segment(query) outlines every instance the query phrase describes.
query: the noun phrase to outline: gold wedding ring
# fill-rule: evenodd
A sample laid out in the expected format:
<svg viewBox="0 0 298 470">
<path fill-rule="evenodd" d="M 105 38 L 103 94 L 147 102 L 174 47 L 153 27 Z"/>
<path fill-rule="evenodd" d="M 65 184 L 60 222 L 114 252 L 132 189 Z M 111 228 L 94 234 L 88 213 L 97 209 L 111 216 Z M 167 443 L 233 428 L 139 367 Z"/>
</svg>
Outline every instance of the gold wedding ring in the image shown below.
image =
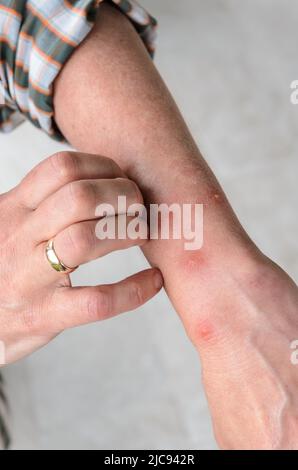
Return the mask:
<svg viewBox="0 0 298 470">
<path fill-rule="evenodd" d="M 46 247 L 46 255 L 47 259 L 51 266 L 54 270 L 60 273 L 67 274 L 69 274 L 76 270 L 79 267 L 71 268 L 67 267 L 58 257 L 55 251 L 54 244 L 54 239 L 50 239 Z"/>
</svg>

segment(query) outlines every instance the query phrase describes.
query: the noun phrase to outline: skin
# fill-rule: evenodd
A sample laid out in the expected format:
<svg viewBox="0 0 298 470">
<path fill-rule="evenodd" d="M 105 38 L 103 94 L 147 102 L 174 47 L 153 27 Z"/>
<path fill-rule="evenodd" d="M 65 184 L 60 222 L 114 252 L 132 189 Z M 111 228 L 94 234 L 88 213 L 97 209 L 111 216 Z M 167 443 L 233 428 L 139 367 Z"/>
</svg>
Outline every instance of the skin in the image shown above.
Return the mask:
<svg viewBox="0 0 298 470">
<path fill-rule="evenodd" d="M 45 254 L 47 240 L 55 238 L 55 251 L 63 255 L 63 262 L 70 267 L 90 261 L 113 251 L 143 244 L 147 240 L 111 240 L 99 241 L 95 235 L 95 210 L 98 204 L 104 202 L 115 204 L 118 194 L 125 194 L 129 203 L 143 203 L 142 196 L 136 184 L 127 178 L 117 164 L 108 158 L 79 153 L 64 152 L 51 156 L 31 171 L 17 187 L 0 196 L 0 224 L 1 228 L 0 241 L 0 281 L 2 288 L 0 294 L 0 340 L 5 344 L 5 364 L 13 362 L 31 353 L 47 343 L 65 329 L 109 318 L 119 313 L 134 309 L 148 300 L 160 290 L 163 281 L 160 272 L 156 269 L 145 270 L 115 284 L 90 287 L 72 287 L 69 275 L 56 272 L 47 261 Z M 113 217 L 121 217 L 125 223 L 132 219 L 125 214 L 118 214 Z"/>
<path fill-rule="evenodd" d="M 291 363 L 290 341 L 298 338 L 298 301 L 297 286 L 287 275 L 260 252 L 242 228 L 218 183 L 197 148 L 175 103 L 150 59 L 140 39 L 126 18 L 109 5 L 105 4 L 100 7 L 97 22 L 91 33 L 71 57 L 56 80 L 54 98 L 56 122 L 68 141 L 79 150 L 90 153 L 106 155 L 114 159 L 141 189 L 146 203 L 204 203 L 204 245 L 201 250 L 189 252 L 184 250 L 184 240 L 150 240 L 143 249 L 151 265 L 159 267 L 164 277 L 166 290 L 182 321 L 188 335 L 200 355 L 206 392 L 218 445 L 224 449 L 298 449 L 297 367 Z"/>
</svg>

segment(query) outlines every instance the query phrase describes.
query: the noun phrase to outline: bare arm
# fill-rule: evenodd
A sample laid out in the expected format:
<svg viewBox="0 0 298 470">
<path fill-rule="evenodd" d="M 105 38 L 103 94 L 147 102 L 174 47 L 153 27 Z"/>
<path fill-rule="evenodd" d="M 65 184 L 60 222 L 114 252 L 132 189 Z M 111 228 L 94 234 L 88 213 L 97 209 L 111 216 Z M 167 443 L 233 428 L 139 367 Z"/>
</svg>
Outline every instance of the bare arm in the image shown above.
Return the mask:
<svg viewBox="0 0 298 470">
<path fill-rule="evenodd" d="M 140 187 L 147 203 L 203 203 L 205 208 L 203 249 L 195 252 L 186 252 L 183 247 L 184 240 L 155 240 L 148 243 L 144 250 L 151 264 L 159 267 L 164 275 L 166 289 L 183 322 L 189 336 L 201 355 L 204 379 L 218 441 L 222 447 L 236 448 L 273 447 L 291 447 L 295 445 L 289 435 L 289 427 L 297 431 L 293 397 L 287 385 L 294 391 L 297 381 L 289 360 L 289 343 L 294 327 L 298 335 L 298 329 L 294 321 L 297 310 L 297 291 L 294 283 L 259 252 L 242 228 L 217 181 L 199 152 L 171 96 L 130 23 L 114 9 L 103 4 L 95 28 L 73 55 L 56 81 L 54 99 L 56 120 L 60 129 L 73 146 L 85 152 L 102 154 L 113 158 Z M 268 336 L 277 335 L 278 355 L 270 343 L 265 343 Z M 253 422 L 245 434 L 239 435 L 239 429 L 247 423 L 248 415 Z M 279 327 L 281 311 L 284 316 L 280 333 Z M 281 294 L 276 299 L 274 295 L 277 291 Z M 270 321 L 264 312 L 270 312 Z M 263 378 L 259 381 L 255 380 L 256 375 Z M 272 408 L 276 412 L 272 420 Z"/>
<path fill-rule="evenodd" d="M 96 27 L 66 65 L 56 82 L 55 91 L 55 115 L 57 123 L 65 136 L 77 149 L 109 156 L 117 161 L 128 175 L 138 183 L 148 203 L 196 202 L 205 204 L 205 236 L 204 248 L 192 256 L 183 249 L 183 241 L 152 241 L 145 250 L 150 262 L 160 266 L 166 276 L 167 288 L 174 301 L 177 290 L 178 276 L 195 269 L 194 262 L 197 267 L 198 281 L 203 282 L 203 278 L 215 268 L 224 272 L 236 257 L 248 259 L 247 253 L 255 250 L 236 218 L 214 176 L 206 164 L 190 134 L 172 98 L 134 29 L 124 16 L 105 4 L 101 9 Z"/>
</svg>

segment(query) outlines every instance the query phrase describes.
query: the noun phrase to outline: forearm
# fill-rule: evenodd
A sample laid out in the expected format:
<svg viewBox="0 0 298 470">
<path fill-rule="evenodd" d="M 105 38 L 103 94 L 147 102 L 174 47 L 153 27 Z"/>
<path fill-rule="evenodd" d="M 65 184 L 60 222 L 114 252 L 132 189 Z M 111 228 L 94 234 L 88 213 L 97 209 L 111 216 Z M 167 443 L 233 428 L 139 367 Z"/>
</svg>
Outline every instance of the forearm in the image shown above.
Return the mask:
<svg viewBox="0 0 298 470">
<path fill-rule="evenodd" d="M 297 428 L 295 418 L 295 401 L 296 379 L 289 361 L 290 338 L 298 334 L 296 325 L 297 293 L 295 285 L 283 272 L 272 265 L 257 249 L 242 229 L 217 181 L 203 159 L 166 87 L 148 56 L 139 38 L 127 20 L 106 4 L 101 8 L 97 25 L 67 63 L 56 81 L 54 99 L 56 120 L 62 132 L 73 146 L 84 151 L 106 155 L 116 160 L 129 176 L 141 187 L 146 203 L 200 203 L 204 205 L 204 245 L 199 251 L 184 250 L 184 240 L 150 240 L 144 249 L 150 263 L 159 267 L 163 274 L 167 291 L 202 359 L 204 380 L 219 445 L 226 448 L 292 448 L 296 446 Z"/>
<path fill-rule="evenodd" d="M 84 151 L 108 155 L 119 163 L 129 176 L 141 187 L 147 203 L 204 203 L 204 247 L 196 252 L 184 250 L 184 240 L 163 240 L 151 241 L 144 250 L 151 263 L 160 267 L 164 275 L 168 292 L 179 312 L 185 316 L 192 315 L 189 305 L 193 304 L 198 312 L 198 297 L 194 305 L 189 297 L 198 283 L 205 291 L 205 303 L 210 285 L 210 277 L 214 276 L 214 285 L 223 274 L 236 269 L 245 271 L 246 267 L 242 261 L 252 249 L 252 244 L 243 231 L 215 178 L 203 159 L 176 105 L 133 28 L 123 16 L 105 4 L 101 9 L 96 27 L 66 65 L 56 83 L 55 92 L 55 104 L 56 120 L 62 132 L 75 147 Z"/>
</svg>

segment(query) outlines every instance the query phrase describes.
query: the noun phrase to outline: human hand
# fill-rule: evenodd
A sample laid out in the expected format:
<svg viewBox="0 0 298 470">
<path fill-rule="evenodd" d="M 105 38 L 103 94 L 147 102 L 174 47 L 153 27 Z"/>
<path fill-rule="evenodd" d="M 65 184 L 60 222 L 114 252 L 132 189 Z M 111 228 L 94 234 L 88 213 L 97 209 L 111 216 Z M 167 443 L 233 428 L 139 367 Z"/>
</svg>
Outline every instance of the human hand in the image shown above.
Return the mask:
<svg viewBox="0 0 298 470">
<path fill-rule="evenodd" d="M 292 362 L 293 353 L 292 342 L 298 339 L 298 289 L 294 282 L 276 265 L 259 253 L 255 253 L 256 257 L 237 259 L 235 264 L 231 257 L 227 263 L 219 259 L 217 267 L 207 268 L 202 266 L 200 274 L 192 269 L 192 280 L 187 289 L 188 301 L 178 307 L 188 333 L 201 358 L 203 380 L 213 421 L 215 436 L 221 449 L 298 449 L 298 365 Z M 194 294 L 193 281 L 199 286 Z"/>
<path fill-rule="evenodd" d="M 95 216 L 96 208 L 100 203 L 109 203 L 117 209 L 118 194 L 126 196 L 128 204 L 142 203 L 142 196 L 136 184 L 127 178 L 118 165 L 108 158 L 73 152 L 61 152 L 45 160 L 32 170 L 17 187 L 0 196 L 0 281 L 1 285 L 0 300 L 0 345 L 5 351 L 5 363 L 16 361 L 44 345 L 65 329 L 108 318 L 139 306 L 156 294 L 162 286 L 162 277 L 158 269 L 148 269 L 115 284 L 92 287 L 72 287 L 69 275 L 56 272 L 48 262 L 45 253 L 48 240 L 55 238 L 55 251 L 66 266 L 77 266 L 116 250 L 144 244 L 144 240 L 139 239 L 135 240 L 97 240 L 95 230 L 97 221 Z M 117 215 L 129 220 L 128 214 Z"/>
</svg>

